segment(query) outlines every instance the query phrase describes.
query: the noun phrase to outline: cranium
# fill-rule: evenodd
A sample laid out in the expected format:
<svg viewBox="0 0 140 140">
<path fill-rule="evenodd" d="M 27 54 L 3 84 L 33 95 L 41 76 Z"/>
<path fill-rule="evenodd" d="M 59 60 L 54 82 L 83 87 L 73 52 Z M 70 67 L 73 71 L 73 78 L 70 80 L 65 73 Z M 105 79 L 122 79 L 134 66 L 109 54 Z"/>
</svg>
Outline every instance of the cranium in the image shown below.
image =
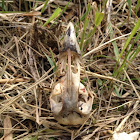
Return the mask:
<svg viewBox="0 0 140 140">
<path fill-rule="evenodd" d="M 80 49 L 76 39 L 76 37 L 73 24 L 69 22 L 66 32 L 63 43 L 63 48 L 61 52 L 60 53 L 59 60 L 59 64 L 60 74 L 63 75 L 61 79 L 55 85 L 50 96 L 50 101 L 51 109 L 53 113 L 55 118 L 59 123 L 67 125 L 73 125 L 82 124 L 88 117 L 92 108 L 93 99 L 93 95 L 92 95 L 88 92 L 87 91 L 85 87 L 80 81 L 80 68 L 81 60 Z"/>
</svg>

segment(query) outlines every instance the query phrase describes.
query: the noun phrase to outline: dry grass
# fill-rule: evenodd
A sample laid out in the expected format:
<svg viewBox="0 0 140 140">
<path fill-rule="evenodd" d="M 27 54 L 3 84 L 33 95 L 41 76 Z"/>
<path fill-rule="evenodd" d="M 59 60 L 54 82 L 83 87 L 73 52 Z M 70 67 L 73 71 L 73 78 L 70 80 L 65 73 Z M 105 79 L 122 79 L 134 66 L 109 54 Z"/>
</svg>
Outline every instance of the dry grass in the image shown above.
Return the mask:
<svg viewBox="0 0 140 140">
<path fill-rule="evenodd" d="M 62 15 L 56 18 L 43 27 L 43 25 L 59 6 L 62 10 L 67 5 L 68 1 L 50 1 L 42 15 L 40 12 L 42 8 L 43 1 L 25 0 L 27 1 L 19 0 L 20 1 L 15 0 L 11 1 L 7 0 L 0 8 L 6 11 L 5 13 L 0 15 L 0 112 L 1 116 L 0 127 L 0 135 L 1 139 L 6 139 L 7 136 L 12 137 L 16 140 L 19 139 L 30 139 L 30 138 L 42 140 L 51 139 L 67 139 L 81 139 L 85 140 L 94 139 L 102 139 L 107 140 L 111 139 L 113 132 L 124 131 L 128 133 L 136 131 L 140 131 L 140 55 L 140 40 L 135 40 L 136 35 L 140 34 L 138 29 L 137 32 L 131 40 L 128 47 L 124 51 L 121 57 L 119 57 L 132 30 L 138 21 L 138 17 L 140 16 L 140 7 L 137 8 L 137 0 L 134 0 L 129 8 L 127 1 L 121 0 L 104 2 L 96 1 L 97 3 L 91 1 L 91 6 L 89 11 L 85 18 L 83 16 L 88 9 L 88 4 L 87 0 L 82 1 L 79 3 L 80 0 L 72 0 Z M 85 64 L 83 65 L 86 67 L 81 69 L 82 73 L 81 78 L 82 83 L 86 85 L 95 96 L 93 107 L 90 117 L 82 126 L 64 126 L 59 124 L 55 121 L 50 109 L 49 98 L 55 79 L 55 65 L 58 59 L 59 51 L 63 38 L 64 32 L 69 21 L 74 22 L 77 35 L 78 43 L 82 46 L 81 50 Z M 91 36 L 88 34 L 95 28 L 95 13 L 98 11 L 104 13 L 104 17 L 100 25 L 98 25 Z M 84 27 L 86 19 L 88 19 L 88 25 Z M 90 82 L 87 82 L 86 76 L 87 74 Z M 29 13 L 25 11 L 33 11 L 37 12 Z M 18 11 L 15 13 L 11 12 L 9 13 L 7 11 Z M 130 50 L 131 45 L 133 45 L 132 49 Z M 83 36 L 85 40 L 81 40 Z M 131 8 L 131 17 L 130 14 L 130 9 Z"/>
</svg>

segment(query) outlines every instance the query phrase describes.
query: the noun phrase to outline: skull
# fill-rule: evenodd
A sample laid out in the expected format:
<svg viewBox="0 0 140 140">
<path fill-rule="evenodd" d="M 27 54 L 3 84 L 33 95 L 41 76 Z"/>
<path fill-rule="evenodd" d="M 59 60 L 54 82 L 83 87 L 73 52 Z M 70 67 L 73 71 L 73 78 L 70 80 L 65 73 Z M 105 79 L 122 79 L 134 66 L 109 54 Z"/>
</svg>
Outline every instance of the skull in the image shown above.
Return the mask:
<svg viewBox="0 0 140 140">
<path fill-rule="evenodd" d="M 60 51 L 59 62 L 60 75 L 64 74 L 63 75 L 62 77 L 55 85 L 50 96 L 50 101 L 51 109 L 53 113 L 55 118 L 60 124 L 71 125 L 75 125 L 82 124 L 88 118 L 92 108 L 93 100 L 93 95 L 89 92 L 87 91 L 85 87 L 80 81 L 80 68 L 81 60 L 80 49 L 76 39 L 73 23 L 69 23 L 63 43 L 63 48 L 61 52 Z"/>
</svg>

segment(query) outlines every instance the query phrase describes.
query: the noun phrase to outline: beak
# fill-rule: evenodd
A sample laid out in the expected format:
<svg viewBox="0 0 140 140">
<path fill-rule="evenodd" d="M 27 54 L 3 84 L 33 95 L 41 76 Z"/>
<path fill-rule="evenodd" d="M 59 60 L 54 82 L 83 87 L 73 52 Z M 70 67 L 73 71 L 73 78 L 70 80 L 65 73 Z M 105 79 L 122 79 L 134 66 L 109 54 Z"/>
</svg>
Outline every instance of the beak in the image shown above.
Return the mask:
<svg viewBox="0 0 140 140">
<path fill-rule="evenodd" d="M 63 41 L 63 50 L 65 51 L 69 49 L 72 51 L 74 51 L 79 54 L 81 54 L 79 46 L 77 42 L 77 40 L 74 27 L 73 23 L 70 22 L 67 27 L 66 33 Z"/>
</svg>

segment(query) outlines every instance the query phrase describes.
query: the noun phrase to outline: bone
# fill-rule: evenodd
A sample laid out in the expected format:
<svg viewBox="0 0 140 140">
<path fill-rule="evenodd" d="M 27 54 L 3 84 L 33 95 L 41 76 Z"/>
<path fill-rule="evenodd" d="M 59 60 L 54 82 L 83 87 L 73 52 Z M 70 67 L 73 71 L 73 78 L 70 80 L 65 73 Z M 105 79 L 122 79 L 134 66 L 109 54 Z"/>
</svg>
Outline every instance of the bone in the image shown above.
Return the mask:
<svg viewBox="0 0 140 140">
<path fill-rule="evenodd" d="M 63 41 L 63 48 L 59 56 L 59 63 L 60 75 L 63 71 L 64 73 L 61 79 L 56 83 L 55 84 L 50 96 L 50 103 L 52 112 L 55 118 L 58 122 L 58 123 L 66 125 L 77 125 L 82 124 L 87 120 L 92 109 L 93 99 L 93 95 L 91 95 L 89 91 L 88 93 L 85 87 L 81 82 L 80 84 L 80 72 L 81 54 L 79 46 L 77 42 L 75 34 L 74 27 L 72 23 L 69 23 L 66 32 L 66 34 Z M 73 64 L 74 64 L 74 68 L 73 70 L 71 66 Z"/>
</svg>

